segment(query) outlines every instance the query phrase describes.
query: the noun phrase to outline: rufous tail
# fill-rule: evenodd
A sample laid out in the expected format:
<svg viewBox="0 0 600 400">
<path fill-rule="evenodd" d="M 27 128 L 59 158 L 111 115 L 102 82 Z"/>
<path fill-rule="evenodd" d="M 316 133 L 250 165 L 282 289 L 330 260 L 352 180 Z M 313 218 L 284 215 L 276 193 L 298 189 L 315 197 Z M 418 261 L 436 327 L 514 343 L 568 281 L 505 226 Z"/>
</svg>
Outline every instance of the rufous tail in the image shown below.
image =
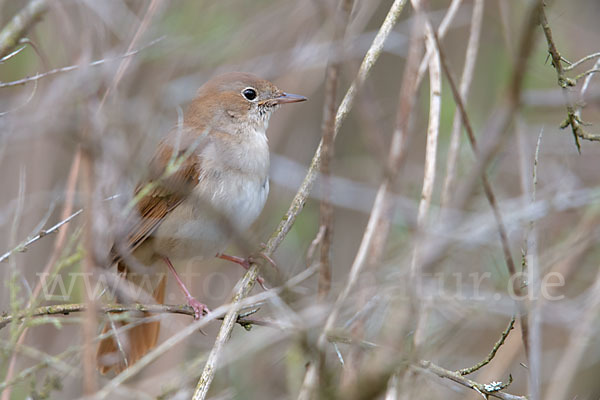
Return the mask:
<svg viewBox="0 0 600 400">
<path fill-rule="evenodd" d="M 120 330 L 128 323 L 119 321 L 112 324 L 107 322 L 102 334 L 113 331 L 113 335 L 102 340 L 99 344 L 97 352 L 97 356 L 98 368 L 101 374 L 106 374 L 112 370 L 117 374 L 131 366 L 152 349 L 156 344 L 158 339 L 160 327 L 160 321 L 154 321 L 140 324 L 126 330 Z M 164 274 L 160 279 L 152 294 L 157 304 L 162 304 L 164 300 L 166 284 L 166 277 Z M 148 313 L 144 313 L 144 317 L 150 316 Z M 115 331 L 112 330 L 114 325 Z"/>
</svg>

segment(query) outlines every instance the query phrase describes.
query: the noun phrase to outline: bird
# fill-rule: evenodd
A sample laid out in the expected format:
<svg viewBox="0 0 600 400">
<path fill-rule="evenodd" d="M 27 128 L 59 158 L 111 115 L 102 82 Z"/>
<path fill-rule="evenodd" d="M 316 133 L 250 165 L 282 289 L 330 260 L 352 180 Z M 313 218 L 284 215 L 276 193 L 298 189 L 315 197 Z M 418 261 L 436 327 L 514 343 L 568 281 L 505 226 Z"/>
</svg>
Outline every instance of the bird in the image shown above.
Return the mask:
<svg viewBox="0 0 600 400">
<path fill-rule="evenodd" d="M 306 97 L 284 92 L 271 82 L 248 73 L 232 72 L 214 77 L 201 86 L 183 115 L 183 120 L 174 126 L 159 143 L 150 161 L 144 178 L 138 184 L 133 194 L 133 207 L 120 219 L 110 255 L 110 265 L 117 265 L 117 270 L 129 289 L 116 296 L 119 302 L 140 301 L 140 297 L 129 296 L 131 289 L 143 289 L 158 304 L 163 304 L 168 269 L 174 275 L 197 319 L 209 311 L 206 305 L 195 299 L 177 274 L 174 264 L 194 258 L 220 257 L 248 266 L 244 259 L 221 254 L 234 236 L 248 229 L 261 213 L 269 192 L 269 148 L 266 133 L 271 115 L 283 104 L 307 101 Z M 119 321 L 115 324 L 106 323 L 103 333 L 114 333 L 101 340 L 97 350 L 97 364 L 102 375 L 111 371 L 118 373 L 131 366 L 156 345 L 161 321 L 146 322 L 123 329 L 127 321 Z"/>
</svg>

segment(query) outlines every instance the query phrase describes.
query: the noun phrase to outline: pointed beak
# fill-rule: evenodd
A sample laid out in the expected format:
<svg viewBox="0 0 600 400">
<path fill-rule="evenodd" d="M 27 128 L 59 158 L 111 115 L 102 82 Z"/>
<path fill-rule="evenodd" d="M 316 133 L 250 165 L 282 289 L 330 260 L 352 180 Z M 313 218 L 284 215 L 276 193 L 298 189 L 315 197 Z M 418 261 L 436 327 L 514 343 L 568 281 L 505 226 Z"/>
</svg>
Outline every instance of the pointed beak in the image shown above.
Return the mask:
<svg viewBox="0 0 600 400">
<path fill-rule="evenodd" d="M 272 100 L 274 104 L 282 104 L 300 102 L 306 101 L 308 100 L 306 97 L 299 95 L 287 93 L 283 93 L 280 96 L 273 99 Z"/>
</svg>

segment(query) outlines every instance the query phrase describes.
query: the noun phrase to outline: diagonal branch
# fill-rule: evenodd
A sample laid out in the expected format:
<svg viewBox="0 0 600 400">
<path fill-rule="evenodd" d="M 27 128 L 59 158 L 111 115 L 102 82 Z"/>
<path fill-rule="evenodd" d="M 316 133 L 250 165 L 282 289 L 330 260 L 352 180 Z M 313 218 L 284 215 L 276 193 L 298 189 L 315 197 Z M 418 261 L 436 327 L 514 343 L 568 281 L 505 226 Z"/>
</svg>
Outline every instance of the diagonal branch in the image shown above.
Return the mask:
<svg viewBox="0 0 600 400">
<path fill-rule="evenodd" d="M 502 333 L 500 338 L 494 345 L 492 349 L 486 358 L 472 367 L 464 368 L 457 371 L 456 372 L 461 375 L 467 375 L 472 373 L 480 369 L 489 363 L 495 356 L 499 348 L 503 345 L 511 330 L 513 329 L 515 321 L 515 317 L 513 316 L 506 329 Z"/>
<path fill-rule="evenodd" d="M 0 32 L 0 58 L 7 56 L 27 33 L 32 26 L 38 21 L 39 21 L 48 9 L 48 2 L 45 0 L 32 0 L 14 16 L 8 24 Z"/>
<path fill-rule="evenodd" d="M 358 91 L 368 76 L 372 68 L 382 52 L 385 41 L 391 32 L 400 15 L 406 0 L 395 0 L 364 58 L 357 74 L 337 110 L 333 136 L 334 141 L 343 122 L 351 109 Z M 286 236 L 302 209 L 311 190 L 318 173 L 320 166 L 323 142 L 321 141 L 314 155 L 307 173 L 287 212 L 267 243 L 264 250 L 264 255 L 271 256 Z M 234 305 L 229 311 L 221 328 L 214 346 L 208 358 L 213 360 L 214 364 L 206 364 L 194 394 L 194 400 L 204 399 L 215 373 L 215 367 L 224 344 L 230 336 L 233 324 L 227 322 L 237 318 L 237 310 Z M 258 264 L 253 264 L 241 280 L 234 298 L 238 303 L 242 300 L 253 286 L 258 275 Z"/>
</svg>

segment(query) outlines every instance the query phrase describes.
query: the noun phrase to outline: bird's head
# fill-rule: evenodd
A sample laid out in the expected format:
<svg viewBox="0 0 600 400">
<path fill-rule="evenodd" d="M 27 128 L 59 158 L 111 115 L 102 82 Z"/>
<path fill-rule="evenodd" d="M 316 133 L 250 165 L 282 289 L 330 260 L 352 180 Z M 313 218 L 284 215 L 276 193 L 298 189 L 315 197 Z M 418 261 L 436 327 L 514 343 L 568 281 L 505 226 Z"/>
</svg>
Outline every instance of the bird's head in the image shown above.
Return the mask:
<svg viewBox="0 0 600 400">
<path fill-rule="evenodd" d="M 198 91 L 197 96 L 190 106 L 186 115 L 186 122 L 191 123 L 198 122 L 205 126 L 209 124 L 211 128 L 217 127 L 229 133 L 248 127 L 264 132 L 267 128 L 270 117 L 273 111 L 283 104 L 306 101 L 307 97 L 286 93 L 270 82 L 248 73 L 233 72 L 214 77 L 202 86 Z"/>
</svg>

